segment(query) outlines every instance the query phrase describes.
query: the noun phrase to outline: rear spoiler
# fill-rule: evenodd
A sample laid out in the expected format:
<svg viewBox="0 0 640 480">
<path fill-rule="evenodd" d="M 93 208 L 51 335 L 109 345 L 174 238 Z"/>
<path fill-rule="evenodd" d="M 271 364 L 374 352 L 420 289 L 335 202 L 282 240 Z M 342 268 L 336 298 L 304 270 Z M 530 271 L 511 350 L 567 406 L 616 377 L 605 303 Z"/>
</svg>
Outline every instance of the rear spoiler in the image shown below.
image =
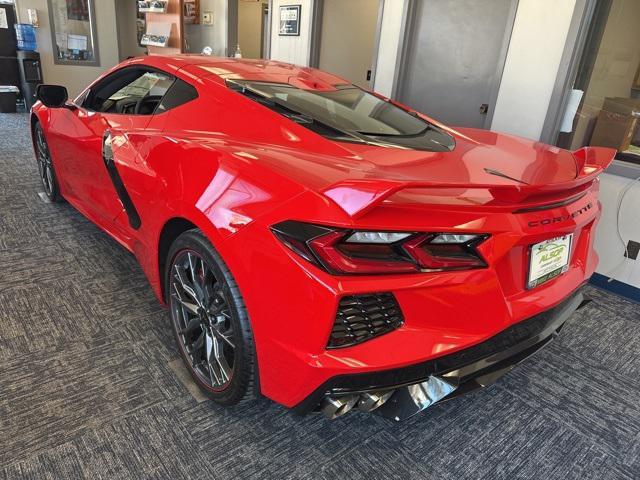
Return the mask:
<svg viewBox="0 0 640 480">
<path fill-rule="evenodd" d="M 591 182 L 607 168 L 617 153 L 616 149 L 601 147 L 584 147 L 573 152 L 578 173 L 575 179 L 561 183 L 538 185 L 519 185 L 464 183 L 448 183 L 406 180 L 365 179 L 345 180 L 332 185 L 322 191 L 323 195 L 335 202 L 341 209 L 354 219 L 362 216 L 399 191 L 407 189 L 425 188 L 432 189 L 442 188 L 469 189 L 487 189 L 496 200 L 507 202 L 521 202 L 530 197 L 556 193 L 565 190 L 570 190 Z"/>
</svg>

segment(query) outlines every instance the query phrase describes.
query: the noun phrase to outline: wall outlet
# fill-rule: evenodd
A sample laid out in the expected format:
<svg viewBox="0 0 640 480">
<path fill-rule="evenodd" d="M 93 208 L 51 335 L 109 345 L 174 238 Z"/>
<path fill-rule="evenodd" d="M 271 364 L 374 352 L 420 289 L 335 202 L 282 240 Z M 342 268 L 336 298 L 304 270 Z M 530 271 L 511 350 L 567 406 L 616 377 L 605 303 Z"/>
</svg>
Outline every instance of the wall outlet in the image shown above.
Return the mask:
<svg viewBox="0 0 640 480">
<path fill-rule="evenodd" d="M 629 240 L 627 246 L 624 256 L 633 260 L 637 259 L 640 252 L 640 243 L 632 240 Z"/>
<path fill-rule="evenodd" d="M 213 25 L 213 12 L 208 11 L 203 13 L 202 24 L 207 25 Z"/>
</svg>

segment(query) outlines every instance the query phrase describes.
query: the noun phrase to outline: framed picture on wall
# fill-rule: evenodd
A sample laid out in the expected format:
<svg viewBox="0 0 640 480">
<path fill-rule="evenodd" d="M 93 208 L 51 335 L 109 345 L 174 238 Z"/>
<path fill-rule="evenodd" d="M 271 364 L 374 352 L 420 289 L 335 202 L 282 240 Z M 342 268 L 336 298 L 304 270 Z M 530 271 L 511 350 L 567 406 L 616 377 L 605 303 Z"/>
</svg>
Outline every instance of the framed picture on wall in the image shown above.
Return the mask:
<svg viewBox="0 0 640 480">
<path fill-rule="evenodd" d="M 65 64 L 83 66 L 100 66 L 97 38 L 96 23 L 94 0 L 48 0 L 49 24 L 51 28 L 51 36 L 53 48 L 53 63 L 60 65 Z"/>
<path fill-rule="evenodd" d="M 279 36 L 300 36 L 300 25 L 301 5 L 281 5 L 279 13 Z"/>
</svg>

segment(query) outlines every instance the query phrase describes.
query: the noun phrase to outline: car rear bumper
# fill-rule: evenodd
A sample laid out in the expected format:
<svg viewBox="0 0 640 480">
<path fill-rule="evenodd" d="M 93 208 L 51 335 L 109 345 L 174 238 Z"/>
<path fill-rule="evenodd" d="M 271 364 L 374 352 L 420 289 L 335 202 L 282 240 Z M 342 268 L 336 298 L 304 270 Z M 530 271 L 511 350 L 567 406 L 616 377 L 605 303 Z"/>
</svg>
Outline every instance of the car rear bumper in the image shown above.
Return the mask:
<svg viewBox="0 0 640 480">
<path fill-rule="evenodd" d="M 503 332 L 519 332 L 529 338 L 523 328 L 533 318 L 546 318 L 547 313 L 565 302 L 594 272 L 598 259 L 593 247 L 594 229 L 601 209 L 593 190 L 572 204 L 543 212 L 517 214 L 507 211 L 494 212 L 458 211 L 454 209 L 430 207 L 426 216 L 424 208 L 415 208 L 408 213 L 399 208 L 383 216 L 390 224 L 377 219 L 381 210 L 393 209 L 392 205 L 381 207 L 352 228 L 364 230 L 392 230 L 402 223 L 406 231 L 458 231 L 463 224 L 467 231 L 488 233 L 490 237 L 478 247 L 488 268 L 441 272 L 423 272 L 392 275 L 333 275 L 318 268 L 292 251 L 273 235 L 269 227 L 287 218 L 307 218 L 311 216 L 308 204 L 296 199 L 296 212 L 273 211 L 235 234 L 219 248 L 240 286 L 251 318 L 260 375 L 260 390 L 263 395 L 287 407 L 303 411 L 313 410 L 332 388 L 349 388 L 353 391 L 416 384 L 428 378 L 430 372 L 442 372 L 443 359 L 458 359 L 477 351 L 477 345 L 493 345 L 493 351 L 483 350 L 470 363 L 503 350 L 490 339 L 502 338 Z M 348 296 L 392 294 L 403 316 L 403 323 L 393 330 L 352 346 L 327 348 L 340 311 L 340 302 Z M 530 245 L 573 233 L 568 271 L 541 285 L 527 289 Z M 565 221 L 543 226 L 530 226 L 536 219 L 551 216 L 567 216 L 590 205 L 584 213 Z M 332 225 L 327 218 L 311 218 L 315 224 Z M 327 212 L 326 206 L 319 205 L 312 212 Z M 381 380 L 370 384 L 360 379 Z M 450 367 L 453 371 L 461 361 Z"/>
<path fill-rule="evenodd" d="M 520 362 L 540 349 L 557 336 L 569 317 L 588 302 L 578 289 L 554 307 L 505 329 L 487 340 L 468 348 L 427 361 L 400 368 L 372 372 L 341 375 L 330 378 L 293 408 L 296 413 L 303 414 L 322 408 L 328 416 L 335 416 L 335 409 L 351 401 L 351 406 L 375 412 L 383 416 L 397 420 L 405 419 L 438 402 L 490 385 Z M 373 394 L 376 398 L 387 397 L 372 409 L 363 394 Z"/>
</svg>

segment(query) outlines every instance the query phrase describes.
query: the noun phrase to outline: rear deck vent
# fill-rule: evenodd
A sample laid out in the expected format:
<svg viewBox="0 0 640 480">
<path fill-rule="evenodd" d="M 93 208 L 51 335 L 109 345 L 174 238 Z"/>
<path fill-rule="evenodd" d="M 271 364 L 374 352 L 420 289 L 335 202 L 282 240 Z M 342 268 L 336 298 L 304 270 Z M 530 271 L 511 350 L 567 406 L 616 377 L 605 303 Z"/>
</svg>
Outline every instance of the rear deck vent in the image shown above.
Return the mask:
<svg viewBox="0 0 640 480">
<path fill-rule="evenodd" d="M 370 339 L 394 330 L 401 326 L 404 320 L 399 306 L 392 293 L 377 293 L 370 294 L 347 296 L 340 300 L 334 326 L 328 343 L 327 348 L 338 348 L 356 345 Z"/>
</svg>

